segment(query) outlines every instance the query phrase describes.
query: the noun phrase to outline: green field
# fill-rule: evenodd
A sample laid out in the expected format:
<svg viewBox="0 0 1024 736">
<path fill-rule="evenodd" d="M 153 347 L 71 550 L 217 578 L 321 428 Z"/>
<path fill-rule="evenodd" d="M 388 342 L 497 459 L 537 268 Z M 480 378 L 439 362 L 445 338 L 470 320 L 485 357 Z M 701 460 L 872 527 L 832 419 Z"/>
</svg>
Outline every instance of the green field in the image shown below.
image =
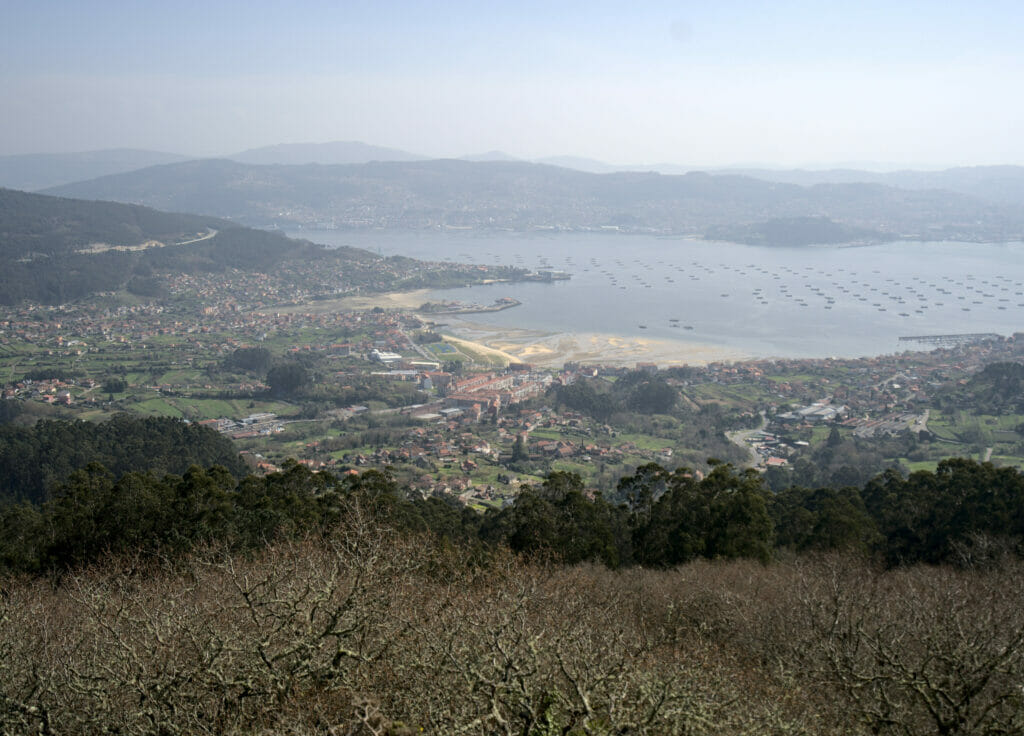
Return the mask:
<svg viewBox="0 0 1024 736">
<path fill-rule="evenodd" d="M 298 408 L 292 404 L 280 401 L 269 401 L 242 399 L 210 399 L 187 397 L 156 396 L 138 401 L 125 401 L 125 409 L 145 415 L 183 417 L 195 420 L 212 419 L 224 417 L 238 419 L 257 413 L 273 413 L 283 417 L 293 415 L 297 412 Z"/>
<path fill-rule="evenodd" d="M 629 442 L 633 443 L 638 448 L 644 450 L 659 451 L 666 449 L 675 447 L 675 443 L 667 439 L 643 434 L 620 433 L 618 436 L 618 444 Z"/>
<path fill-rule="evenodd" d="M 759 387 L 747 384 L 737 384 L 725 385 L 709 383 L 695 386 L 687 387 L 684 392 L 688 397 L 696 401 L 715 401 L 728 404 L 737 404 L 748 409 L 754 405 L 768 401 L 771 397 L 768 393 Z"/>
</svg>

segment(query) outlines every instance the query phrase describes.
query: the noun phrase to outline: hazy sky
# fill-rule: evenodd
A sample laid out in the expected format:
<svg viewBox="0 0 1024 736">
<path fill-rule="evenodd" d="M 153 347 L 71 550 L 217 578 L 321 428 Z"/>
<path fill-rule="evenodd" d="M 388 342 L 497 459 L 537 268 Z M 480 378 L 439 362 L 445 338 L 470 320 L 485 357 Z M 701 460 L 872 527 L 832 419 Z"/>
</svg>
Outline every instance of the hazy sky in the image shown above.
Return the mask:
<svg viewBox="0 0 1024 736">
<path fill-rule="evenodd" d="M 208 0 L 5 0 L 0 38 L 0 154 L 138 147 L 207 157 L 275 143 L 357 140 L 437 157 L 498 149 L 526 158 L 570 154 L 619 163 L 814 165 L 847 162 L 889 162 L 930 166 L 1024 162 L 1024 4 L 1017 0 L 840 1 L 694 0 L 671 2 L 520 2 L 477 0 L 451 2 Z"/>
</svg>

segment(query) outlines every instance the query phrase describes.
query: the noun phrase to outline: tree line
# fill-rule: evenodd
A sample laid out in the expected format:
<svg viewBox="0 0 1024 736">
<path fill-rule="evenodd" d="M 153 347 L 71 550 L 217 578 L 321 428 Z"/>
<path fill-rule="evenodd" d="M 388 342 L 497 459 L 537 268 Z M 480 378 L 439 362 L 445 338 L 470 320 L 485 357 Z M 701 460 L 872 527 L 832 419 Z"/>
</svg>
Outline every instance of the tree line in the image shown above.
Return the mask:
<svg viewBox="0 0 1024 736">
<path fill-rule="evenodd" d="M 28 573 L 67 569 L 87 564 L 108 553 L 180 554 L 202 544 L 217 543 L 248 550 L 277 540 L 328 532 L 352 499 L 360 499 L 394 529 L 428 534 L 481 553 L 498 548 L 575 563 L 594 561 L 612 568 L 635 566 L 668 568 L 700 559 L 752 559 L 765 563 L 781 555 L 849 551 L 894 567 L 917 563 L 978 564 L 1020 555 L 1024 548 L 1024 477 L 1016 470 L 960 458 L 942 461 L 935 472 L 920 471 L 905 477 L 891 469 L 860 487 L 769 490 L 760 474 L 712 460 L 709 474 L 648 464 L 623 477 L 609 496 L 587 490 L 579 474 L 555 471 L 536 487 L 524 489 L 512 504 L 480 514 L 453 501 L 411 495 L 386 471 L 314 472 L 292 460 L 282 471 L 264 476 L 244 475 L 236 458 L 229 467 L 192 465 L 172 473 L 170 461 L 195 463 L 222 439 L 214 433 L 178 422 L 121 418 L 100 427 L 75 451 L 75 433 L 85 433 L 85 427 L 69 423 L 62 435 L 56 422 L 37 425 L 38 450 L 63 441 L 71 451 L 59 457 L 70 465 L 91 447 L 113 463 L 88 462 L 45 491 L 17 496 L 27 501 L 0 506 L 0 567 Z M 138 430 L 147 423 L 179 430 L 140 442 Z M 32 478 L 31 469 L 19 466 L 12 478 Z M 105 443 L 116 444 L 122 454 L 103 455 Z M 18 449 L 9 444 L 3 461 L 8 462 Z M 67 465 L 50 464 L 45 470 L 51 475 Z"/>
<path fill-rule="evenodd" d="M 102 423 L 56 420 L 41 420 L 29 428 L 12 425 L 0 425 L 0 501 L 25 501 L 38 505 L 50 499 L 55 489 L 74 472 L 92 463 L 98 463 L 117 477 L 133 471 L 150 471 L 156 474 L 185 473 L 193 464 L 201 467 L 222 466 L 234 477 L 240 478 L 248 472 L 231 441 L 209 428 L 166 417 L 137 417 L 121 413 Z"/>
</svg>

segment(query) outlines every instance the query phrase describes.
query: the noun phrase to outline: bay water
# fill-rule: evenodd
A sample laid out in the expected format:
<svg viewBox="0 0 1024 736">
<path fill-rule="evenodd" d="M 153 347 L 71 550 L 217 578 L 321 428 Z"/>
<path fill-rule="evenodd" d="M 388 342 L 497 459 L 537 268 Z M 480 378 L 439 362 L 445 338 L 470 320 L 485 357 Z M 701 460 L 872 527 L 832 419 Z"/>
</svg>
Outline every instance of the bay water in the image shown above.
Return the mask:
<svg viewBox="0 0 1024 736">
<path fill-rule="evenodd" d="M 975 333 L 1011 334 L 1024 329 L 1024 243 L 897 242 L 867 246 L 771 247 L 616 233 L 498 233 L 474 231 L 365 231 L 300 231 L 287 234 L 327 245 L 361 247 L 385 256 L 402 255 L 426 260 L 501 265 L 566 272 L 571 279 L 546 283 L 508 283 L 433 291 L 424 300 L 446 299 L 486 304 L 506 295 L 522 302 L 521 306 L 498 312 L 471 315 L 474 323 L 555 333 L 595 333 L 715 345 L 753 357 L 857 357 L 928 348 L 923 344 L 900 342 L 899 337 Z"/>
</svg>

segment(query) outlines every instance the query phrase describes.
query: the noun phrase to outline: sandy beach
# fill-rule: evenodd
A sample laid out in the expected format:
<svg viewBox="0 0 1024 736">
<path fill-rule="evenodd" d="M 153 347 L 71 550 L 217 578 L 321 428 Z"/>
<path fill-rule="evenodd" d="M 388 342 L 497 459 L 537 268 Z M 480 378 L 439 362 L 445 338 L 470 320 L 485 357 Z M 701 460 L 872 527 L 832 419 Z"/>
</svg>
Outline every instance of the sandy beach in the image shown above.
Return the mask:
<svg viewBox="0 0 1024 736">
<path fill-rule="evenodd" d="M 524 362 L 543 367 L 560 367 L 567 362 L 609 365 L 633 365 L 638 362 L 654 363 L 661 367 L 677 365 L 704 365 L 714 362 L 737 362 L 754 357 L 740 351 L 720 346 L 696 342 L 587 332 L 575 333 L 555 333 L 511 327 L 499 327 L 445 315 L 445 321 L 439 330 L 452 341 L 480 354 L 491 356 L 495 362 Z M 287 307 L 273 308 L 273 312 L 292 313 L 317 313 L 366 310 L 377 307 L 413 311 L 428 300 L 432 290 L 422 289 L 416 291 L 384 293 L 313 302 Z"/>
<path fill-rule="evenodd" d="M 677 365 L 704 365 L 714 362 L 737 362 L 753 357 L 739 351 L 719 346 L 687 341 L 623 336 L 601 333 L 549 333 L 513 328 L 500 328 L 490 325 L 458 320 L 447 325 L 446 332 L 454 332 L 465 340 L 497 350 L 518 361 L 544 367 L 560 367 L 567 362 L 578 362 L 583 364 L 632 365 L 638 362 L 650 362 L 662 367 Z"/>
<path fill-rule="evenodd" d="M 378 307 L 385 309 L 398 309 L 413 311 L 429 300 L 432 289 L 420 289 L 415 291 L 381 293 L 312 302 L 284 307 L 276 307 L 260 310 L 264 312 L 287 313 L 320 314 L 328 312 L 369 310 Z"/>
<path fill-rule="evenodd" d="M 457 348 L 463 348 L 487 357 L 506 366 L 510 363 L 515 363 L 524 362 L 523 358 L 502 350 L 496 347 L 477 342 L 462 339 L 446 333 L 443 336 L 447 342 L 451 343 Z"/>
</svg>

